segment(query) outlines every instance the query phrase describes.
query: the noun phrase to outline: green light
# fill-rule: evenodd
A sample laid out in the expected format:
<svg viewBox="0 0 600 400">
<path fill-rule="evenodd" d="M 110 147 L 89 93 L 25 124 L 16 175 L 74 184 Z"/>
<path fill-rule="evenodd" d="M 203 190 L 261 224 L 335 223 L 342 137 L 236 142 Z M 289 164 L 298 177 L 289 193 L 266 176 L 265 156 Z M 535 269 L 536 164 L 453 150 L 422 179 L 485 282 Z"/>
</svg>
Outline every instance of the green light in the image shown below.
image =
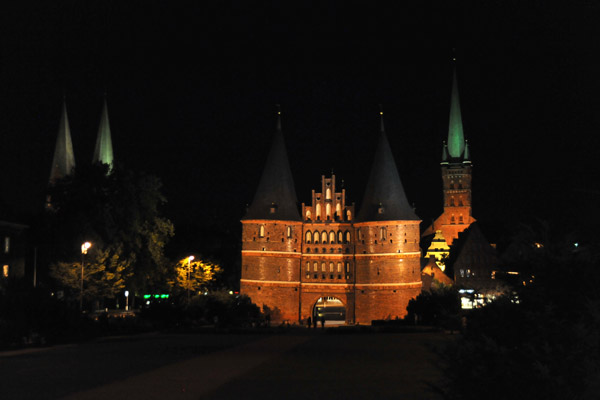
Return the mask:
<svg viewBox="0 0 600 400">
<path fill-rule="evenodd" d="M 161 294 L 161 296 L 159 297 L 164 298 L 169 298 L 169 295 L 167 294 Z"/>
<path fill-rule="evenodd" d="M 150 294 L 146 294 L 142 297 L 144 297 L 144 299 L 148 299 L 152 296 Z"/>
<path fill-rule="evenodd" d="M 448 152 L 452 158 L 462 157 L 465 145 L 462 121 L 456 75 L 456 70 L 454 70 L 453 83 L 451 99 L 450 114 L 448 140 Z"/>
<path fill-rule="evenodd" d="M 160 298 L 160 295 L 159 294 L 155 294 L 154 297 L 155 298 Z"/>
</svg>

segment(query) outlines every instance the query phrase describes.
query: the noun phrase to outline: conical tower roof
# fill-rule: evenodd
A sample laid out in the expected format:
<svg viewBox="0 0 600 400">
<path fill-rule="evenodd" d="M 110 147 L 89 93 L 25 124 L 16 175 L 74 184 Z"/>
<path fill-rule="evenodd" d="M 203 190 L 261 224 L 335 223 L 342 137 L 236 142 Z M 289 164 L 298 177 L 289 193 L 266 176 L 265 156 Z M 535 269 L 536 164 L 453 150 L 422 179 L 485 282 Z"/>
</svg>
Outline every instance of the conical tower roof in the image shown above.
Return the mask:
<svg viewBox="0 0 600 400">
<path fill-rule="evenodd" d="M 386 135 L 383 126 L 383 112 L 381 112 L 381 128 L 374 160 L 360 211 L 357 217 L 357 221 L 381 221 L 404 220 L 420 220 L 415 214 L 406 197 Z"/>
<path fill-rule="evenodd" d="M 448 138 L 448 151 L 451 158 L 460 158 L 463 154 L 465 146 L 459 96 L 457 82 L 456 67 L 453 74 L 453 84 L 452 88 L 450 112 Z"/>
<path fill-rule="evenodd" d="M 110 171 L 113 166 L 113 152 L 109 119 L 108 115 L 106 98 L 105 98 L 99 126 L 93 159 L 93 163 L 100 163 L 107 164 Z"/>
<path fill-rule="evenodd" d="M 245 220 L 252 219 L 282 220 L 299 221 L 301 220 L 297 205 L 297 199 L 292 175 L 290 167 L 281 127 L 281 116 L 278 110 L 277 124 L 277 128 L 261 179 L 253 201 L 244 218 Z"/>
<path fill-rule="evenodd" d="M 66 101 L 63 101 L 63 105 L 59 127 L 49 181 L 51 186 L 56 180 L 61 179 L 71 174 L 75 166 L 75 161 L 69 123 L 66 106 Z"/>
</svg>

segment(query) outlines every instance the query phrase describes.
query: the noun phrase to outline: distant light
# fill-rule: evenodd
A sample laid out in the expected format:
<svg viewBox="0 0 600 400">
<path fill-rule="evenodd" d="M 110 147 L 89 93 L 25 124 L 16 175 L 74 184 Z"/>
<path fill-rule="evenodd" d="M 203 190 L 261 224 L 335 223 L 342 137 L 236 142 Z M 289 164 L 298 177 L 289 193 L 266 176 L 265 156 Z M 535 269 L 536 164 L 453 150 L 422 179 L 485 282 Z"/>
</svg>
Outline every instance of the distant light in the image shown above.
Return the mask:
<svg viewBox="0 0 600 400">
<path fill-rule="evenodd" d="M 146 301 L 146 305 L 150 305 L 150 301 Z"/>
<path fill-rule="evenodd" d="M 232 295 L 233 293 L 233 291 L 229 291 L 229 294 Z"/>
<path fill-rule="evenodd" d="M 188 261 L 191 261 L 195 259 L 196 258 L 192 255 L 188 257 Z"/>
<path fill-rule="evenodd" d="M 129 292 L 127 289 L 124 293 L 126 298 L 127 297 L 129 296 Z"/>
<path fill-rule="evenodd" d="M 579 245 L 579 243 L 577 242 L 576 243 L 575 241 L 574 246 L 576 249 Z"/>
</svg>

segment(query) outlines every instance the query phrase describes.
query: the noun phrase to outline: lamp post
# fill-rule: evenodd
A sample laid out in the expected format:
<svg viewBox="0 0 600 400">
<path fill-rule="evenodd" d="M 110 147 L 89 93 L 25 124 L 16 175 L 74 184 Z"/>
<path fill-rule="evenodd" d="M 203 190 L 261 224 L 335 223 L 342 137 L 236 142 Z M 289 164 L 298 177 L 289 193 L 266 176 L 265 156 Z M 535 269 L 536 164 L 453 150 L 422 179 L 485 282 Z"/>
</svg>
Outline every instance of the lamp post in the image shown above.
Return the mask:
<svg viewBox="0 0 600 400">
<path fill-rule="evenodd" d="M 90 248 L 92 244 L 90 242 L 86 242 L 81 245 L 82 258 L 81 265 L 81 269 L 80 290 L 80 312 L 82 311 L 83 301 L 83 291 L 84 269 L 84 255 L 87 254 L 88 249 Z"/>
<path fill-rule="evenodd" d="M 187 272 L 187 301 L 189 305 L 190 299 L 190 290 L 191 270 L 191 261 L 194 260 L 195 257 L 192 255 L 187 258 L 188 263 Z"/>
<path fill-rule="evenodd" d="M 125 290 L 124 295 L 125 293 L 126 301 L 126 306 L 125 310 L 127 311 L 129 310 L 128 306 L 128 302 L 129 292 L 128 290 Z"/>
</svg>

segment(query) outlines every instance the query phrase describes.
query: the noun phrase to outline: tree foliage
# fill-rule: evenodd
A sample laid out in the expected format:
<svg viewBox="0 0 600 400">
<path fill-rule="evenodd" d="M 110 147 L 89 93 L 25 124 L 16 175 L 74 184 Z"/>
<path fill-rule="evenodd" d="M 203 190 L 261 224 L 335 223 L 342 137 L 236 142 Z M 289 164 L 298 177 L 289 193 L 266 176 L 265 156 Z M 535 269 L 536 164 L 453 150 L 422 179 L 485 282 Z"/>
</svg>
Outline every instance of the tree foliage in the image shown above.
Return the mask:
<svg viewBox="0 0 600 400">
<path fill-rule="evenodd" d="M 125 288 L 126 280 L 131 277 L 132 272 L 130 266 L 130 262 L 126 259 L 122 258 L 120 252 L 111 252 L 110 250 L 96 249 L 92 248 L 84 260 L 83 271 L 83 296 L 86 301 L 102 298 L 108 298 L 113 297 Z M 73 298 L 80 292 L 82 265 L 81 262 L 57 262 L 51 266 L 51 275 L 61 286 L 69 291 Z"/>
<path fill-rule="evenodd" d="M 199 259 L 194 259 L 188 263 L 189 258 L 180 259 L 175 266 L 175 275 L 173 279 L 169 281 L 170 285 L 175 288 L 196 293 L 208 287 L 222 271 L 219 265 Z"/>
<path fill-rule="evenodd" d="M 160 205 L 166 201 L 161 192 L 161 183 L 158 178 L 122 168 L 116 165 L 110 174 L 106 165 L 79 166 L 73 174 L 55 183 L 50 191 L 51 211 L 47 213 L 43 231 L 40 237 L 48 265 L 54 265 L 54 277 L 67 286 L 67 281 L 61 280 L 59 270 L 69 271 L 69 267 L 79 262 L 81 242 L 89 241 L 93 243 L 94 265 L 106 265 L 106 270 L 93 276 L 106 278 L 106 283 L 122 289 L 122 282 L 135 291 L 165 287 L 171 267 L 164 255 L 164 247 L 174 233 L 173 225 L 169 220 L 161 216 L 159 211 Z M 98 293 L 111 293 L 105 287 Z M 112 264 L 118 260 L 118 267 Z M 111 278 L 112 273 L 118 274 Z"/>
<path fill-rule="evenodd" d="M 570 398 L 597 398 L 600 371 L 600 250 L 592 245 L 575 246 L 569 236 L 553 237 L 544 225 L 522 231 L 512 249 L 519 249 L 510 256 L 535 279 L 518 290 L 518 302 L 513 298 L 503 298 L 473 312 L 469 317 L 466 336 L 447 351 L 448 398 L 465 399 L 487 398 L 492 399 L 525 398 L 563 399 Z"/>
</svg>

